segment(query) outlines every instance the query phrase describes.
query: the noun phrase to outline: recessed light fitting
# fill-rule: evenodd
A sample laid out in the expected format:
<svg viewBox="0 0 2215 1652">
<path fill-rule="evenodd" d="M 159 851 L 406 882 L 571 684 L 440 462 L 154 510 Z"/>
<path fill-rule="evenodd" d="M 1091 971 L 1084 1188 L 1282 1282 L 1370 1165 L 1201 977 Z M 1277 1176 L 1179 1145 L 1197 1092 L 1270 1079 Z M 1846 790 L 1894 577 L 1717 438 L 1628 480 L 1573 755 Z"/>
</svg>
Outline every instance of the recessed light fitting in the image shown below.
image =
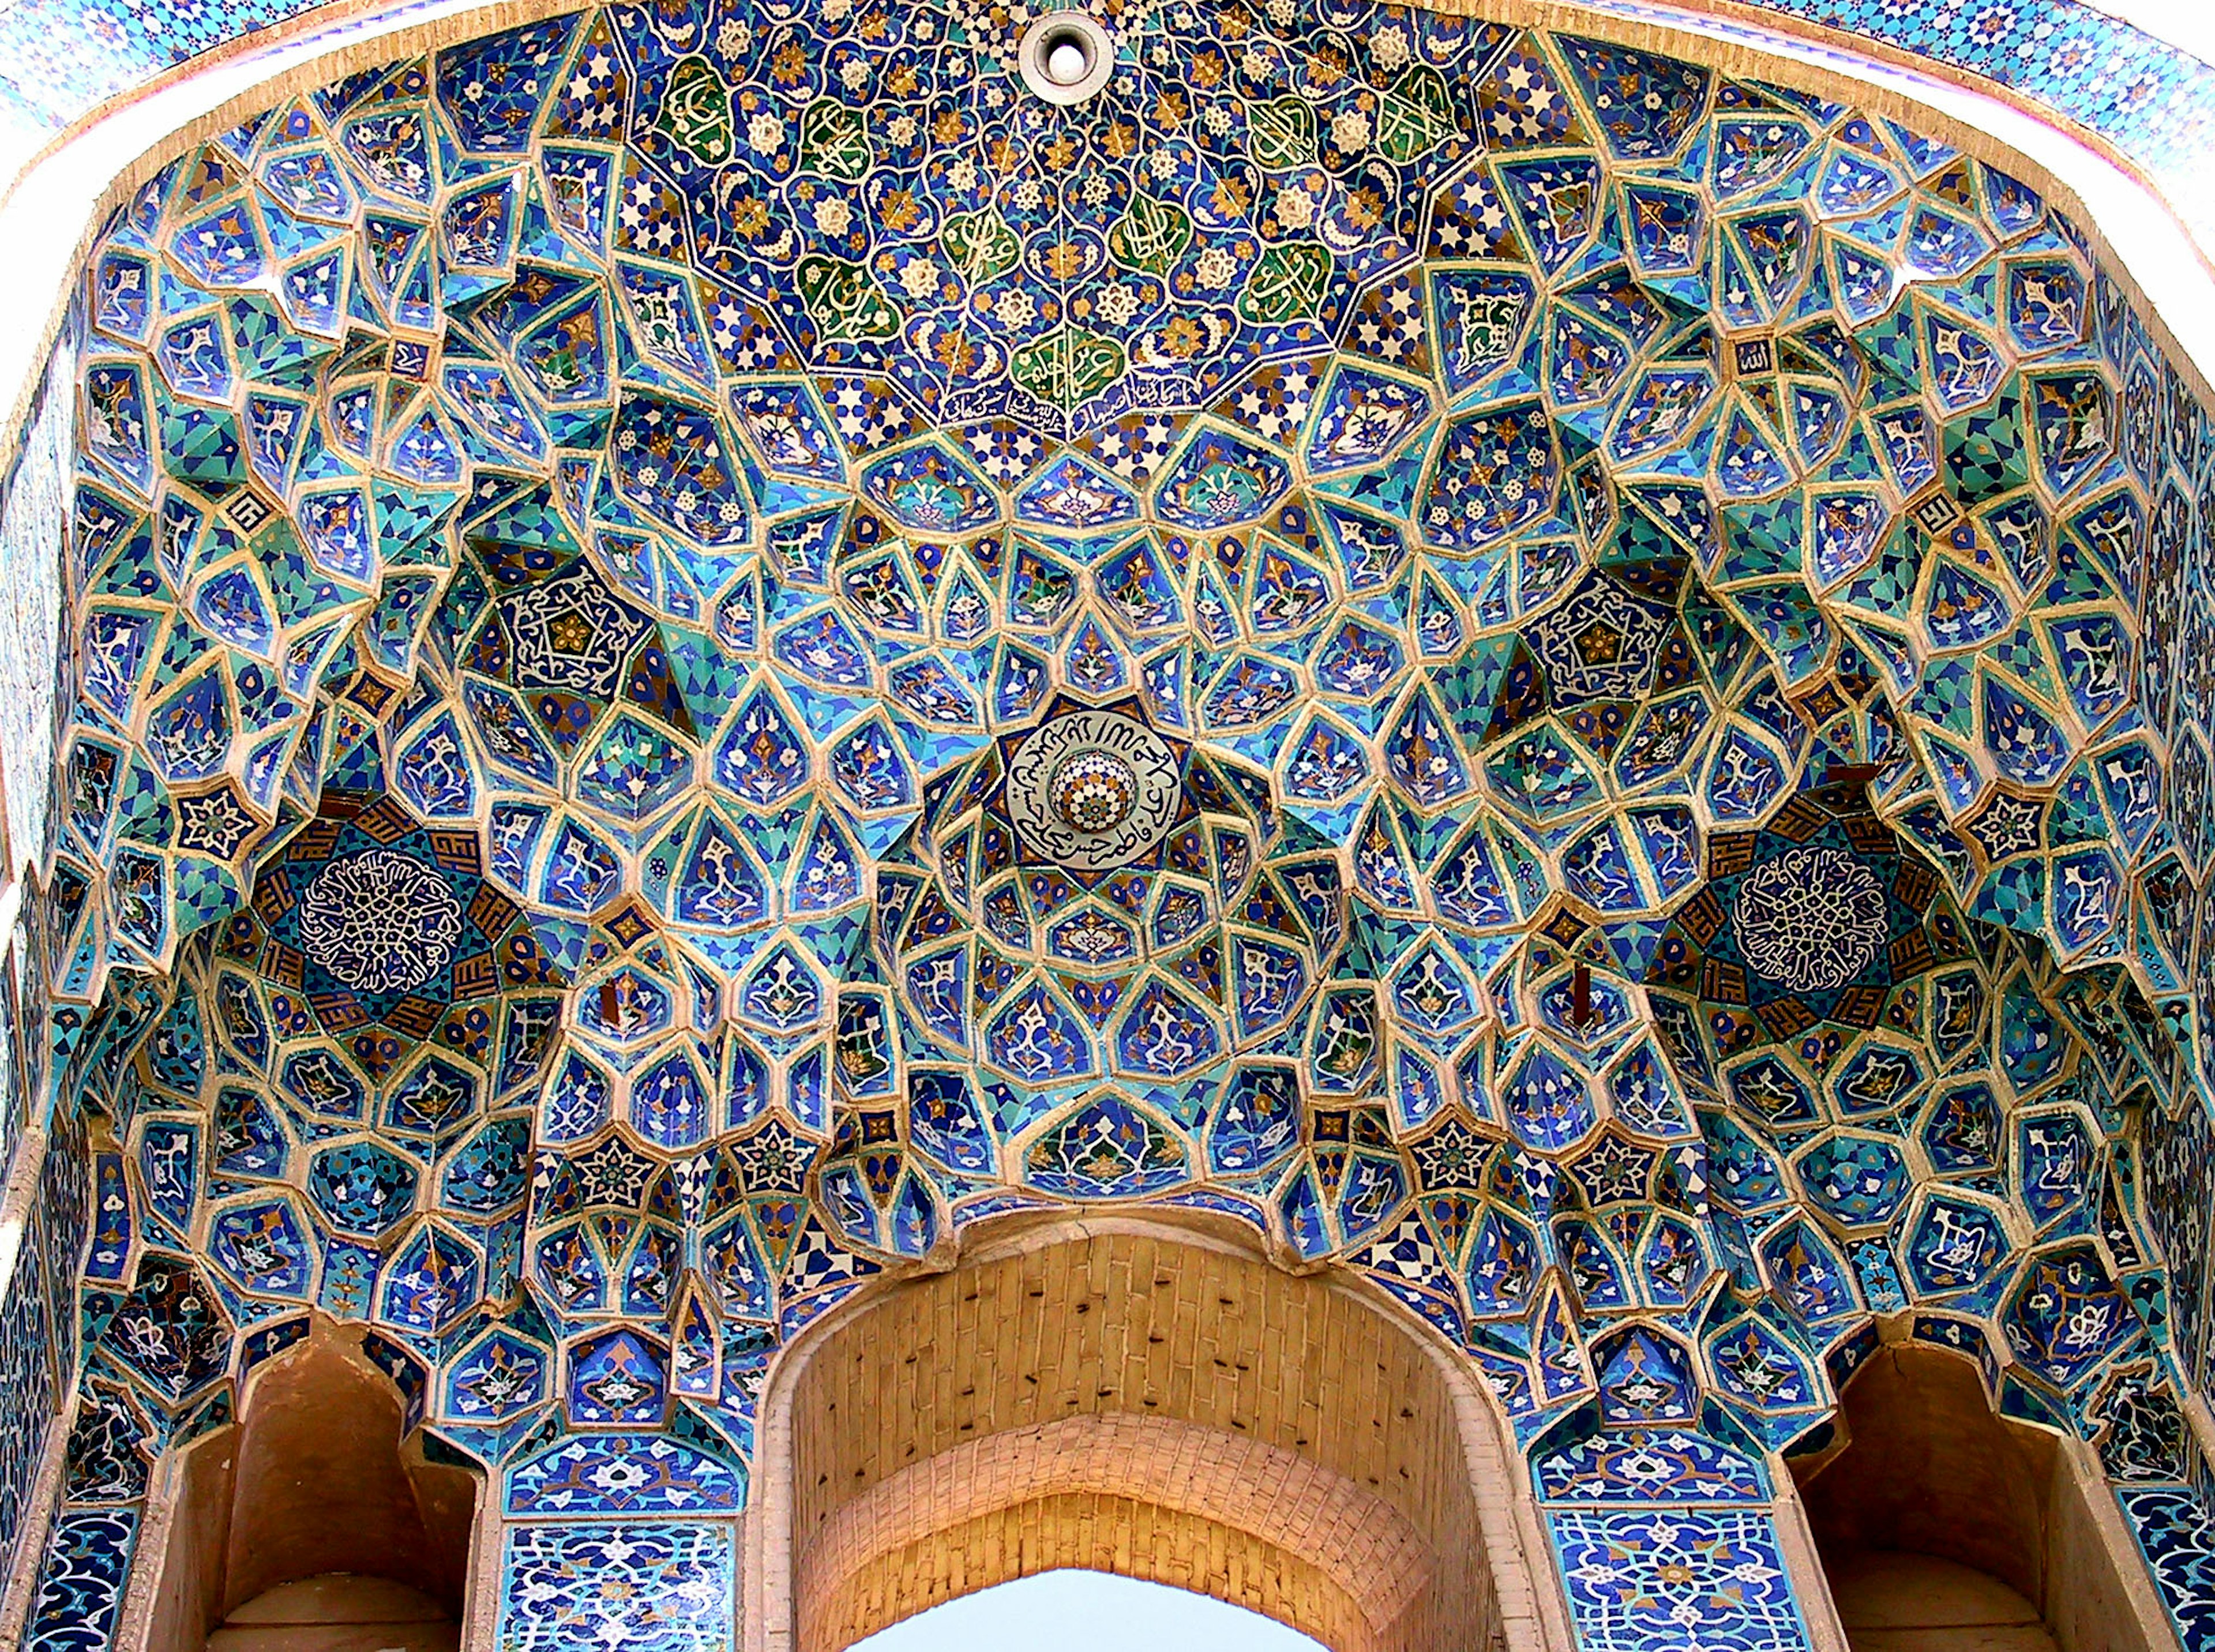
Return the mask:
<svg viewBox="0 0 2215 1652">
<path fill-rule="evenodd" d="M 1021 39 L 1017 58 L 1024 82 L 1034 94 L 1052 103 L 1071 106 L 1091 97 L 1105 87 L 1113 72 L 1114 50 L 1104 28 L 1088 13 L 1076 9 L 1048 13 L 1032 22 Z"/>
</svg>

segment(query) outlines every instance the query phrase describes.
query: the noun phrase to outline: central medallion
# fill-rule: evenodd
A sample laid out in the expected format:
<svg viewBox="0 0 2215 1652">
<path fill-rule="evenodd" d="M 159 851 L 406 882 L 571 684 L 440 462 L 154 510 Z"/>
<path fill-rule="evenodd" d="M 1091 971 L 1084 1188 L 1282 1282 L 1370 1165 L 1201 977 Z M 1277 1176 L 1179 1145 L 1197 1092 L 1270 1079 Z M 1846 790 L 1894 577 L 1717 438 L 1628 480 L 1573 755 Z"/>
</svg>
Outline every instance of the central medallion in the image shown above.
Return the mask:
<svg viewBox="0 0 2215 1652">
<path fill-rule="evenodd" d="M 1739 885 L 1734 904 L 1739 945 L 1748 964 L 1764 976 L 1799 992 L 1835 992 L 1856 977 L 1875 960 L 1886 943 L 1887 901 L 1883 887 L 1866 865 L 1838 848 L 1802 846 L 1756 866 Z"/>
<path fill-rule="evenodd" d="M 1140 722 L 1113 712 L 1083 709 L 1047 722 L 1025 739 L 1009 760 L 1006 793 L 1014 822 L 1025 840 L 1039 853 L 1076 872 L 1102 871 L 1127 863 L 1151 850 L 1167 832 L 1178 812 L 1180 779 L 1176 756 L 1166 742 Z"/>
<path fill-rule="evenodd" d="M 1112 832 L 1130 818 L 1137 805 L 1138 777 L 1129 763 L 1112 752 L 1095 748 L 1077 752 L 1056 765 L 1047 789 L 1056 814 L 1073 832 L 1095 836 Z"/>
<path fill-rule="evenodd" d="M 462 930 L 462 906 L 445 881 L 422 863 L 405 854 L 380 848 L 326 864 L 303 894 L 298 930 L 301 945 L 310 958 L 346 986 L 372 994 L 411 991 L 427 981 L 448 963 Z"/>
</svg>

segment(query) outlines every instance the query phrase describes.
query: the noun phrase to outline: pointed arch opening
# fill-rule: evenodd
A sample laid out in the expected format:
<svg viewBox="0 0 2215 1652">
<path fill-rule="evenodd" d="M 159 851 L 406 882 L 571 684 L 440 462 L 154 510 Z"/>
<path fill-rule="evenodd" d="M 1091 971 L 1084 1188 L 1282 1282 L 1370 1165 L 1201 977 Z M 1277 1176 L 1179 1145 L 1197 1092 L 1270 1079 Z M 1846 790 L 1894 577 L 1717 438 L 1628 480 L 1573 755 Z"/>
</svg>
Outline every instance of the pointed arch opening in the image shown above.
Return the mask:
<svg viewBox="0 0 2215 1652">
<path fill-rule="evenodd" d="M 947 1602 L 878 1631 L 856 1647 L 855 1652 L 1002 1652 L 1052 1642 L 1064 1652 L 1117 1652 L 1138 1644 L 1171 1652 L 1205 1648 L 1210 1652 L 1320 1652 L 1320 1643 L 1298 1631 L 1228 1603 L 1167 1586 L 1080 1569 L 1061 1569 L 1013 1581 Z"/>
<path fill-rule="evenodd" d="M 1953 1652 L 2002 1645 L 2012 1652 L 2166 1652 L 2173 1642 L 2090 1448 L 1995 1413 L 1973 1358 L 1925 1344 L 1903 1342 L 1881 1347 L 1844 1390 L 1838 1422 L 1843 1444 L 1796 1472 L 1807 1516 L 1838 1616 L 1856 1652 Z"/>
<path fill-rule="evenodd" d="M 997 1231 L 951 1271 L 887 1287 L 831 1315 L 787 1352 L 765 1391 L 745 1615 L 749 1647 L 833 1652 L 930 1607 L 1015 1578 L 1076 1567 L 1190 1589 L 1262 1613 L 1340 1652 L 1474 1652 L 1568 1646 L 1533 1504 L 1512 1463 L 1493 1403 L 1427 1334 L 1340 1276 L 1288 1274 L 1220 1232 L 1156 1220 L 1062 1220 Z"/>
</svg>

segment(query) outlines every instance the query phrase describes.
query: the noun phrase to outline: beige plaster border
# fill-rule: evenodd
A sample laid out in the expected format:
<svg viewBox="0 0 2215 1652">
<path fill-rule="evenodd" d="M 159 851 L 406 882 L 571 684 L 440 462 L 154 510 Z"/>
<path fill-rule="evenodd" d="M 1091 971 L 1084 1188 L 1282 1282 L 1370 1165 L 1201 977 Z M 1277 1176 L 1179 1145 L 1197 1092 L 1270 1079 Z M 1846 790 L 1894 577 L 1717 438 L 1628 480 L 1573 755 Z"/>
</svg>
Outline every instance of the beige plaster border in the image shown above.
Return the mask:
<svg viewBox="0 0 2215 1652">
<path fill-rule="evenodd" d="M 2051 1610 L 2062 1620 L 2062 1645 L 2088 1648 L 2103 1642 L 2183 1652 L 2176 1631 L 2095 1449 L 2083 1440 L 2058 1435 L 2053 1477 L 2056 1529 L 2051 1539 L 2058 1557 L 2072 1560 L 2081 1575 L 2098 1577 L 2106 1601 L 2120 1594 L 2126 1623 L 2101 1622 L 2090 1614 L 2095 1603 L 2064 1600 Z"/>
<path fill-rule="evenodd" d="M 1778 1472 L 1772 1462 L 1770 1477 L 1776 1492 L 1771 1505 L 1780 1557 L 1784 1560 L 1807 1629 L 1811 1652 L 1852 1652 L 1834 1603 L 1827 1576 L 1802 1501 L 1789 1473 Z"/>
</svg>

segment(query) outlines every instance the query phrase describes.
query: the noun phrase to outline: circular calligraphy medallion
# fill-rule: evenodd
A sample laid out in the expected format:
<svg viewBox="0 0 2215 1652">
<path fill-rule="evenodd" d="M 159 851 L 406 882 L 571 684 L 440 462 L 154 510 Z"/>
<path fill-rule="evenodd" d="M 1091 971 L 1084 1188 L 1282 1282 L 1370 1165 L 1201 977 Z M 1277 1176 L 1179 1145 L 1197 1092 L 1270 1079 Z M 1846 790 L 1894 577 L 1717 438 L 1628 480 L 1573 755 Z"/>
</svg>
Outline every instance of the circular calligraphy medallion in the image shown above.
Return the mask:
<svg viewBox="0 0 2215 1652">
<path fill-rule="evenodd" d="M 1747 965 L 1764 977 L 1799 992 L 1835 992 L 1859 975 L 1877 956 L 1887 939 L 1885 892 L 1874 872 L 1844 851 L 1825 847 L 1796 847 L 1752 869 L 1739 883 L 1733 907 L 1739 946 Z"/>
<path fill-rule="evenodd" d="M 379 849 L 330 863 L 319 872 L 304 893 L 298 929 L 299 942 L 310 958 L 344 986 L 373 994 L 408 991 L 423 985 L 447 964 L 462 930 L 462 906 L 445 881 L 423 863 L 398 851 Z"/>
<path fill-rule="evenodd" d="M 1176 756 L 1164 741 L 1140 723 L 1114 713 L 1087 710 L 1061 717 L 1038 728 L 1018 746 L 1009 764 L 1006 796 L 1017 830 L 1034 850 L 1074 871 L 1100 871 L 1126 863 L 1153 848 L 1165 836 L 1177 813 L 1181 784 Z"/>
</svg>

